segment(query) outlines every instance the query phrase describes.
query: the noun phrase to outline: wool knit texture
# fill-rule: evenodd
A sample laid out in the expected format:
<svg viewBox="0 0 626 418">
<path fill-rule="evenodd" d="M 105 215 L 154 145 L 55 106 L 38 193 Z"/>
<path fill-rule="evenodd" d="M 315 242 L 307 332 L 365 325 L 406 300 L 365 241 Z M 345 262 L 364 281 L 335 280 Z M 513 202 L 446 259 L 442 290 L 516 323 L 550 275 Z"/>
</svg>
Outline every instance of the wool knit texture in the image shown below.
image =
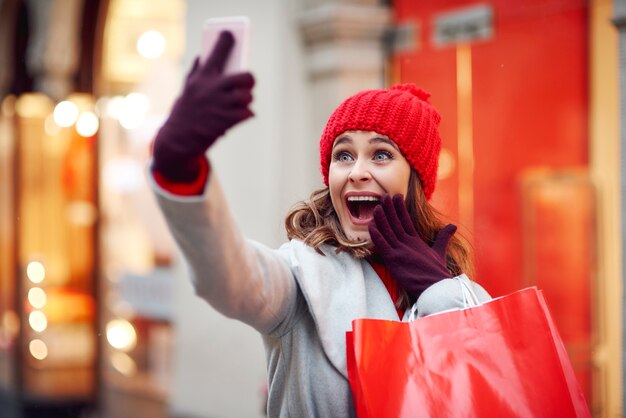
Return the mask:
<svg viewBox="0 0 626 418">
<path fill-rule="evenodd" d="M 328 185 L 328 177 L 333 143 L 340 134 L 347 131 L 374 131 L 381 135 L 385 135 L 394 141 L 411 166 L 419 175 L 426 198 L 430 199 L 434 190 L 436 181 L 441 141 L 438 129 L 441 118 L 440 114 L 428 101 L 430 94 L 412 84 L 399 84 L 386 89 L 366 90 L 353 95 L 340 104 L 330 116 L 320 141 L 320 154 L 321 170 L 325 185 Z"/>
</svg>

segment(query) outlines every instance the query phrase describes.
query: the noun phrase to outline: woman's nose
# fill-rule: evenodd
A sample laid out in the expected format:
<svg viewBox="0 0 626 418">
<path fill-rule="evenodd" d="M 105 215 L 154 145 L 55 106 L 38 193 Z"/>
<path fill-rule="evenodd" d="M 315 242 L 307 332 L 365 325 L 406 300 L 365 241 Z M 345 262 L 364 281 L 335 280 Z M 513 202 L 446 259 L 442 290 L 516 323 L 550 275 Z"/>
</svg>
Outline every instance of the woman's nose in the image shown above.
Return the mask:
<svg viewBox="0 0 626 418">
<path fill-rule="evenodd" d="M 352 167 L 349 174 L 349 180 L 352 182 L 366 181 L 372 178 L 369 168 L 366 161 L 361 160 L 357 160 Z"/>
</svg>

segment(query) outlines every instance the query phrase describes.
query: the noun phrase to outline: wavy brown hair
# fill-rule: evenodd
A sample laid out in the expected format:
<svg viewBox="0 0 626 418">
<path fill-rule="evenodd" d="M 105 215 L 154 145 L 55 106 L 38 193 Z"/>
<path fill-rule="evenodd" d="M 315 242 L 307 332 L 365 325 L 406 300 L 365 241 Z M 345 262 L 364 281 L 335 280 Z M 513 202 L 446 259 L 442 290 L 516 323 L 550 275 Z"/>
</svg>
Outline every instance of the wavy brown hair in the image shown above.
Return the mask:
<svg viewBox="0 0 626 418">
<path fill-rule="evenodd" d="M 321 254 L 320 245 L 325 244 L 335 246 L 338 252 L 346 251 L 357 258 L 364 258 L 374 255 L 370 243 L 353 241 L 346 237 L 341 226 L 330 197 L 329 188 L 323 188 L 315 191 L 311 194 L 309 200 L 298 202 L 287 215 L 285 223 L 288 238 L 301 240 Z M 408 191 L 405 200 L 409 214 L 413 220 L 415 229 L 421 238 L 431 246 L 437 234 L 445 225 L 443 217 L 426 199 L 417 173 L 412 169 L 410 174 Z M 471 276 L 473 272 L 470 244 L 457 232 L 450 239 L 447 252 L 446 264 L 451 273 L 455 275 L 465 273 Z M 407 294 L 403 294 L 399 299 L 396 307 L 405 308 L 410 301 Z"/>
</svg>

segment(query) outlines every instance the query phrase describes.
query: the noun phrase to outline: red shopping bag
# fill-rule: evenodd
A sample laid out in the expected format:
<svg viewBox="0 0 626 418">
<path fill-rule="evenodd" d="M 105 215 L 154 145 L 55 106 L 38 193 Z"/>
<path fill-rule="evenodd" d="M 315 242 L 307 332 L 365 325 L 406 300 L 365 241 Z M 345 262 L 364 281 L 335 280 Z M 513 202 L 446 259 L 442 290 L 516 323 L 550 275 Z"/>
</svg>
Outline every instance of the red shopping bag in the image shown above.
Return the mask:
<svg viewBox="0 0 626 418">
<path fill-rule="evenodd" d="M 586 402 L 577 382 L 569 359 L 541 292 L 532 287 L 475 307 L 428 316 L 408 323 L 370 319 L 353 320 L 353 330 L 346 335 L 348 373 L 358 418 L 385 417 L 442 417 L 590 417 Z"/>
</svg>

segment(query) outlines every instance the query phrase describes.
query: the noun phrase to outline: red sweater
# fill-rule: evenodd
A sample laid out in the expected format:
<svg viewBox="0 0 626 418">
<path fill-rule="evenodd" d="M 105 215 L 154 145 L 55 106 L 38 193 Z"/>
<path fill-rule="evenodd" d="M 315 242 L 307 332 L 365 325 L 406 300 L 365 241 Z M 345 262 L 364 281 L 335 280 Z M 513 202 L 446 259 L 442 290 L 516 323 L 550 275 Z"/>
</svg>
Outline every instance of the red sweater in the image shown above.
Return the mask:
<svg viewBox="0 0 626 418">
<path fill-rule="evenodd" d="M 386 288 L 394 304 L 397 302 L 400 291 L 396 280 L 392 277 L 390 272 L 388 268 L 383 264 L 379 262 L 369 259 L 370 264 L 373 268 L 382 281 Z M 395 308 L 401 321 L 404 313 L 402 309 Z"/>
</svg>

